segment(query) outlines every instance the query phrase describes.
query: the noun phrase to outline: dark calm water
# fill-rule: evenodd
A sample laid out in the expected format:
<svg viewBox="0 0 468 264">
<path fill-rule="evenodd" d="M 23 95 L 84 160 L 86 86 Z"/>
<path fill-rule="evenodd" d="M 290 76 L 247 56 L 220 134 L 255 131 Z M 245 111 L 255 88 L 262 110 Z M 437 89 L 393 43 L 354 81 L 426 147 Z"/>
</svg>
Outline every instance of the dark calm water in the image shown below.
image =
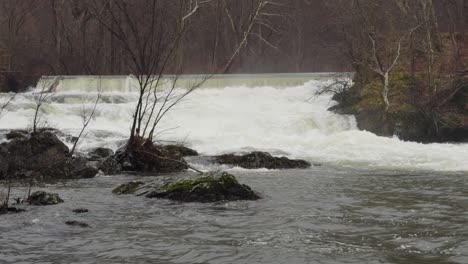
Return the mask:
<svg viewBox="0 0 468 264">
<path fill-rule="evenodd" d="M 263 195 L 264 199 L 253 202 L 235 202 L 212 204 L 187 204 L 129 196 L 115 196 L 111 194 L 112 188 L 135 177 L 131 176 L 101 177 L 94 179 L 67 182 L 44 187 L 49 191 L 58 192 L 66 202 L 57 206 L 29 207 L 27 213 L 0 216 L 0 263 L 207 263 L 412 263 L 468 263 L 468 175 L 464 173 L 455 174 L 347 171 L 327 168 L 315 168 L 310 170 L 261 172 L 255 171 L 235 171 L 234 175 Z M 70 227 L 63 223 L 68 220 L 79 220 L 90 224 L 89 228 Z M 88 208 L 90 213 L 77 215 L 71 210 L 80 207 Z"/>
</svg>

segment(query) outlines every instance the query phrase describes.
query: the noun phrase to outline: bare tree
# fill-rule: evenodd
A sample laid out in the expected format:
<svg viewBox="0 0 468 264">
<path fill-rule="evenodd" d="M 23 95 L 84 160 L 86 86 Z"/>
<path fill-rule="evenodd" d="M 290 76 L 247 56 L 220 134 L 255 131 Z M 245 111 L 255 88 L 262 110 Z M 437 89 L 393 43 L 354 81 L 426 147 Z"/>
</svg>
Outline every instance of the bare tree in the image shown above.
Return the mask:
<svg viewBox="0 0 468 264">
<path fill-rule="evenodd" d="M 72 157 L 80 140 L 81 140 L 84 135 L 83 134 L 93 118 L 97 109 L 97 107 L 101 99 L 102 94 L 101 85 L 101 78 L 99 78 L 99 86 L 97 90 L 96 97 L 96 98 L 92 107 L 91 108 L 87 108 L 83 103 L 82 107 L 81 116 L 83 124 L 81 129 L 73 145 L 71 150 L 68 155 Z"/>
<path fill-rule="evenodd" d="M 38 128 L 41 124 L 41 117 L 42 107 L 53 95 L 53 93 L 60 82 L 61 79 L 62 81 L 62 76 L 57 76 L 49 83 L 46 81 L 41 82 L 43 83 L 38 83 L 39 88 L 40 86 L 40 91 L 34 94 L 35 108 L 35 110 L 32 122 L 32 132 L 35 133 L 37 132 Z"/>
<path fill-rule="evenodd" d="M 390 72 L 394 69 L 398 62 L 400 58 L 402 50 L 402 42 L 413 34 L 413 33 L 419 26 L 410 29 L 409 34 L 401 36 L 396 45 L 396 50 L 393 56 L 393 59 L 388 66 L 386 65 L 379 54 L 378 48 L 378 44 L 374 33 L 369 33 L 369 38 L 371 42 L 372 46 L 372 57 L 370 66 L 371 70 L 378 74 L 381 80 L 382 84 L 382 94 L 385 105 L 385 110 L 388 111 L 390 104 L 388 97 L 389 87 L 389 76 Z"/>
<path fill-rule="evenodd" d="M 2 98 L 2 102 L 0 104 L 0 118 L 8 112 L 8 111 L 7 107 L 12 103 L 16 95 L 16 94 L 11 95 L 13 96 L 7 97 Z"/>
</svg>

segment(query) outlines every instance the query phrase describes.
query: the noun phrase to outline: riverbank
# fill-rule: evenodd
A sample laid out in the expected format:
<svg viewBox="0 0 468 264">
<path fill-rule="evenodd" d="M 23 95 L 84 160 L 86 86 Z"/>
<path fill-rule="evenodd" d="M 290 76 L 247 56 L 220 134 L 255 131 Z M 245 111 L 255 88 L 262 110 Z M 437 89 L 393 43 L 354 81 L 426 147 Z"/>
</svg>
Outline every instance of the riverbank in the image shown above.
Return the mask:
<svg viewBox="0 0 468 264">
<path fill-rule="evenodd" d="M 402 73 L 396 73 L 389 79 L 392 86 L 389 93 L 390 106 L 387 110 L 382 99 L 382 88 L 379 79 L 363 80 L 359 75 L 355 76 L 354 83 L 350 88 L 334 98 L 338 100 L 338 104 L 330 109 L 335 112 L 340 114 L 355 115 L 359 129 L 369 131 L 380 136 L 397 136 L 403 140 L 427 143 L 434 142 L 468 142 L 468 74 L 464 74 L 439 80 L 439 81 L 450 87 L 442 87 L 430 95 L 422 93 L 421 85 L 423 85 L 422 77 L 412 76 Z"/>
</svg>

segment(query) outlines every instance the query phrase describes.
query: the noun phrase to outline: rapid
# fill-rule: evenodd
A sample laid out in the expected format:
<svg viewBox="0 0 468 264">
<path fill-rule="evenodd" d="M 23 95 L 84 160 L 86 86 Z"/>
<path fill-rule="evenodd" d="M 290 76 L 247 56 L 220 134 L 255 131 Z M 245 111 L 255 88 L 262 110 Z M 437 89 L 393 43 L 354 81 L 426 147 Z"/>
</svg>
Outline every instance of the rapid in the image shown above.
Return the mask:
<svg viewBox="0 0 468 264">
<path fill-rule="evenodd" d="M 157 176 L 118 175 L 40 185 L 34 188 L 58 193 L 66 202 L 55 206 L 30 207 L 27 212 L 0 216 L 0 263 L 259 263 L 355 263 L 442 264 L 468 263 L 468 144 L 421 144 L 401 141 L 397 137 L 389 138 L 379 137 L 369 132 L 358 130 L 353 116 L 341 116 L 326 110 L 332 106 L 331 95 L 315 96 L 315 91 L 333 79 L 323 75 L 299 75 L 295 76 L 238 76 L 233 79 L 217 78 L 192 94 L 167 115 L 160 127 L 157 139 L 163 142 L 183 142 L 205 155 L 256 150 L 264 150 L 273 154 L 305 159 L 314 164 L 322 164 L 305 170 L 251 170 L 228 168 L 241 182 L 250 186 L 263 197 L 257 201 L 219 202 L 211 204 L 183 203 L 132 196 L 115 196 L 110 192 L 114 187 L 134 179 L 149 181 Z M 97 111 L 79 147 L 80 152 L 101 146 L 117 149 L 129 134 L 131 115 L 138 94 L 128 77 L 114 78 L 99 84 L 95 79 L 75 77 L 62 82 L 44 106 L 42 120 L 45 124 L 62 130 L 64 135 L 77 135 L 82 125 L 82 110 L 92 106 L 99 85 L 102 93 Z M 34 100 L 39 87 L 17 95 L 0 122 L 0 130 L 30 127 L 35 105 Z M 72 227 L 64 224 L 68 219 L 88 222 L 89 228 Z M 13 197 L 23 197 L 28 187 L 15 186 Z M 89 213 L 77 215 L 71 211 L 77 208 L 89 208 Z M 195 164 L 203 169 L 218 169 L 217 165 Z M 189 176 L 195 173 L 186 172 L 174 176 Z M 5 140 L 1 131 L 0 141 Z"/>
</svg>

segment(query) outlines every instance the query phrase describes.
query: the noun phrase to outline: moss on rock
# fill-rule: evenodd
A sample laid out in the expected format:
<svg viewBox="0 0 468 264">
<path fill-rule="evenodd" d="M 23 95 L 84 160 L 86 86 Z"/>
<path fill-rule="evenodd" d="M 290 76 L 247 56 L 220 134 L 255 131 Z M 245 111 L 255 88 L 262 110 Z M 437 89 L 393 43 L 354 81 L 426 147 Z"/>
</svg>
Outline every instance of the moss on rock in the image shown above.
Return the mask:
<svg viewBox="0 0 468 264">
<path fill-rule="evenodd" d="M 226 172 L 207 172 L 199 177 L 190 179 L 183 179 L 173 182 L 167 183 L 149 192 L 146 196 L 150 198 L 162 198 L 186 202 L 213 202 L 225 200 L 231 201 L 240 200 L 255 200 L 260 198 L 256 193 L 252 191 L 250 187 L 246 185 L 240 184 L 234 176 Z"/>
<path fill-rule="evenodd" d="M 124 184 L 121 185 L 114 189 L 113 189 L 112 193 L 119 195 L 130 194 L 132 194 L 136 192 L 138 188 L 139 188 L 144 185 L 144 183 L 139 181 L 134 181 Z"/>
</svg>

